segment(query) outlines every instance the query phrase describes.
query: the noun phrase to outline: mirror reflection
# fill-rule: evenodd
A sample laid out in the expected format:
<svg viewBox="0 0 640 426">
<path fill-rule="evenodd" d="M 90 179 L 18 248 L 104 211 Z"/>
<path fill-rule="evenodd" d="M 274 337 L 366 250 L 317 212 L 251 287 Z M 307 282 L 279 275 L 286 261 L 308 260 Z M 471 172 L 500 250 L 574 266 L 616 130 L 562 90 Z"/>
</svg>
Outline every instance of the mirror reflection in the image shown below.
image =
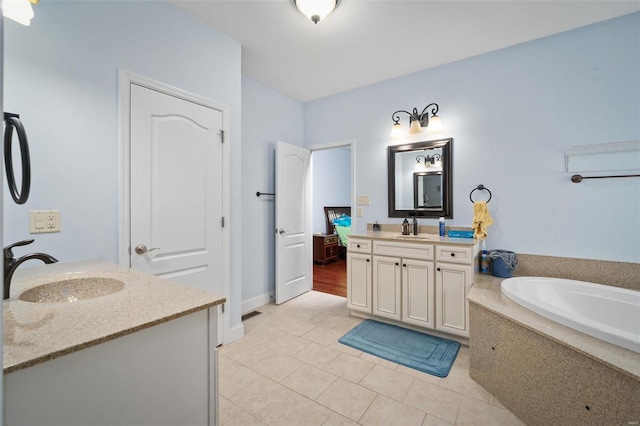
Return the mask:
<svg viewBox="0 0 640 426">
<path fill-rule="evenodd" d="M 443 217 L 452 218 L 452 187 L 451 183 L 452 169 L 452 139 L 441 139 L 389 147 L 388 179 L 389 211 L 389 217 L 404 217 L 408 216 L 427 217 Z"/>
</svg>

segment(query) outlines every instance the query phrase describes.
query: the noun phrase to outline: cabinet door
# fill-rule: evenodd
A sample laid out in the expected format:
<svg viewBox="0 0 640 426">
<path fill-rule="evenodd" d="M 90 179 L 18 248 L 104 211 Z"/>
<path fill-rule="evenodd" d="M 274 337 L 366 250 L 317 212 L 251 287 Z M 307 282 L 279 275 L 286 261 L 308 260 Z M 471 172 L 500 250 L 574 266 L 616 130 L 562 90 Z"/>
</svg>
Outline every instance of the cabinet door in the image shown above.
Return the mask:
<svg viewBox="0 0 640 426">
<path fill-rule="evenodd" d="M 434 263 L 430 261 L 425 261 L 409 259 L 402 259 L 402 321 L 408 323 L 429 328 L 435 328 L 435 309 L 434 298 L 435 294 L 434 275 Z"/>
<path fill-rule="evenodd" d="M 372 280 L 371 255 L 365 254 L 347 252 L 347 308 L 368 313 L 372 313 Z"/>
<path fill-rule="evenodd" d="M 401 267 L 400 265 L 401 259 L 397 257 L 373 256 L 373 314 L 392 319 L 401 320 Z"/>
<path fill-rule="evenodd" d="M 466 337 L 469 337 L 468 316 L 468 303 L 466 297 L 469 290 L 472 284 L 473 274 L 473 267 L 461 265 L 444 263 L 438 262 L 436 266 L 436 329 L 446 332 Z"/>
</svg>

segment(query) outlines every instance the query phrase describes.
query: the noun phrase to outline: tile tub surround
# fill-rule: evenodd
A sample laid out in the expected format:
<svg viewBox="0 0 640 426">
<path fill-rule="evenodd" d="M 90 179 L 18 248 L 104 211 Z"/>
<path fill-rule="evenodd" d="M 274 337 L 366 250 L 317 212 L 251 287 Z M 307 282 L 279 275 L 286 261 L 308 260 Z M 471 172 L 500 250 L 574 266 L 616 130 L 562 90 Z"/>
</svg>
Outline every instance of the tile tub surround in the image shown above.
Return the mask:
<svg viewBox="0 0 640 426">
<path fill-rule="evenodd" d="M 527 425 L 562 424 L 625 424 L 640 420 L 640 354 L 597 339 L 556 323 L 522 307 L 502 294 L 500 288 L 502 279 L 490 276 L 476 276 L 476 282 L 469 295 L 471 332 L 470 339 L 470 376 L 495 396 Z"/>
<path fill-rule="evenodd" d="M 83 261 L 47 265 L 18 269 L 13 278 L 11 288 L 11 298 L 3 302 L 4 339 L 3 359 L 4 375 L 9 373 L 111 340 L 161 323 L 224 303 L 226 299 L 207 292 L 191 288 L 119 265 L 97 261 Z M 18 296 L 25 291 L 43 284 L 64 279 L 85 277 L 109 277 L 124 281 L 124 288 L 118 292 L 98 298 L 62 303 L 32 303 L 19 300 Z"/>
</svg>

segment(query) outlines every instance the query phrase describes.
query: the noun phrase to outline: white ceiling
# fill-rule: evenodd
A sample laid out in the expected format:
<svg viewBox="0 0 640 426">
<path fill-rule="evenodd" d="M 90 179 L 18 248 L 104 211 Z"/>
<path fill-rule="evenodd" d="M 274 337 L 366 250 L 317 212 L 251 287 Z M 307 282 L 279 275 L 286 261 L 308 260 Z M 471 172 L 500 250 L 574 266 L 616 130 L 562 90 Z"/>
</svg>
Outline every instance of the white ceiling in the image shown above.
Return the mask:
<svg viewBox="0 0 640 426">
<path fill-rule="evenodd" d="M 542 37 L 640 10 L 640 1 L 553 0 L 469 0 L 340 0 L 334 12 L 318 24 L 314 24 L 297 10 L 292 0 L 171 0 L 174 5 L 242 44 L 242 73 L 302 102 L 312 100 Z"/>
</svg>

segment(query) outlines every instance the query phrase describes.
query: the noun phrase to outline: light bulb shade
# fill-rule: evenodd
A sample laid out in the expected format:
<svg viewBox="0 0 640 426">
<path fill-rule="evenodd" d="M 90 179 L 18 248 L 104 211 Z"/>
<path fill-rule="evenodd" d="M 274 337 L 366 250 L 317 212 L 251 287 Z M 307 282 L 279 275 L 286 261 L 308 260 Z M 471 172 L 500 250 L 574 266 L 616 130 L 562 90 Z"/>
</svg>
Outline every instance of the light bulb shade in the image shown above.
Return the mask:
<svg viewBox="0 0 640 426">
<path fill-rule="evenodd" d="M 440 117 L 436 115 L 436 116 L 431 117 L 429 120 L 429 124 L 428 126 L 430 130 L 435 131 L 439 131 L 443 130 L 443 126 Z"/>
<path fill-rule="evenodd" d="M 2 0 L 2 11 L 4 16 L 26 26 L 30 26 L 30 20 L 33 18 L 34 14 L 31 4 L 28 0 Z"/>
<path fill-rule="evenodd" d="M 402 127 L 400 123 L 395 123 L 392 128 L 392 130 L 390 134 L 390 137 L 394 138 L 399 137 L 402 135 Z"/>
<path fill-rule="evenodd" d="M 323 19 L 334 10 L 337 4 L 337 0 L 294 0 L 294 2 L 299 11 L 306 16 L 316 24 Z"/>
<path fill-rule="evenodd" d="M 422 128 L 420 124 L 419 120 L 411 120 L 411 124 L 409 133 L 413 135 L 413 134 L 417 134 L 422 132 Z"/>
</svg>

